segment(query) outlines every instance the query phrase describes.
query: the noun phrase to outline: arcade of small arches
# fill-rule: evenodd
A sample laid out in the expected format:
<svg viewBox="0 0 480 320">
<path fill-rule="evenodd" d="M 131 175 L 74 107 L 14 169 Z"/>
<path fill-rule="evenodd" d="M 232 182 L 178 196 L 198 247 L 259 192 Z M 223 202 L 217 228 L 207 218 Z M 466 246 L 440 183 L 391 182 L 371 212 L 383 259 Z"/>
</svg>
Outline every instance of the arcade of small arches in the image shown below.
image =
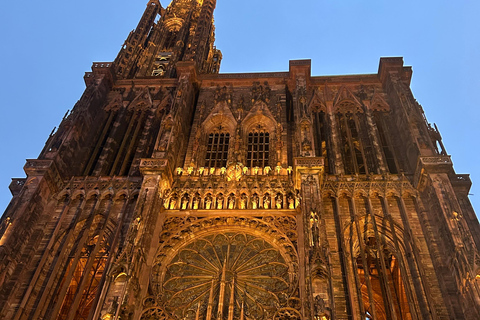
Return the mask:
<svg viewBox="0 0 480 320">
<path fill-rule="evenodd" d="M 293 174 L 293 167 L 291 166 L 285 168 L 279 165 L 273 168 L 271 166 L 257 167 L 259 166 L 253 167 L 244 166 L 240 163 L 236 163 L 232 165 L 241 167 L 241 176 L 247 175 L 258 176 L 280 175 L 284 176 Z M 200 167 L 196 168 L 192 166 L 185 168 L 178 167 L 175 172 L 177 176 L 196 176 L 200 177 L 211 176 L 224 176 L 228 175 L 228 171 L 232 166 L 231 164 L 230 166 L 216 167 Z"/>
<path fill-rule="evenodd" d="M 174 193 L 167 197 L 164 203 L 165 209 L 174 210 L 186 210 L 190 209 L 195 210 L 211 210 L 216 209 L 221 210 L 226 209 L 230 210 L 239 209 L 243 210 L 246 209 L 296 209 L 300 204 L 300 197 L 292 192 L 286 193 L 256 193 L 248 194 L 245 192 L 240 194 L 230 193 L 207 193 L 202 196 L 199 192 L 192 195 L 186 192 L 182 194 Z"/>
</svg>

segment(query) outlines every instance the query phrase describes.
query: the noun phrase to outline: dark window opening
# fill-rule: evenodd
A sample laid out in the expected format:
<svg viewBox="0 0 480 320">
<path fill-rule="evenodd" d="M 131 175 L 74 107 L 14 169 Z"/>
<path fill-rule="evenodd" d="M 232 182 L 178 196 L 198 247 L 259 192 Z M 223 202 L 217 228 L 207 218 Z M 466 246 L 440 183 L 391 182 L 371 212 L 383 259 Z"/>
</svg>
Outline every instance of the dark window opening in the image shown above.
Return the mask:
<svg viewBox="0 0 480 320">
<path fill-rule="evenodd" d="M 205 167 L 213 168 L 217 168 L 226 167 L 227 163 L 228 155 L 229 141 L 230 137 L 229 133 L 211 133 L 208 138 L 207 148 L 205 160 Z"/>
<path fill-rule="evenodd" d="M 383 116 L 378 112 L 374 112 L 374 118 L 378 131 L 381 145 L 385 159 L 389 172 L 393 174 L 397 174 L 398 170 L 395 162 L 395 158 L 393 153 L 388 139 L 385 132 L 385 128 Z"/>
<path fill-rule="evenodd" d="M 248 137 L 247 152 L 247 167 L 265 167 L 269 165 L 269 132 L 255 132 L 253 133 L 249 133 Z"/>
<path fill-rule="evenodd" d="M 337 123 L 342 142 L 341 149 L 344 162 L 344 166 L 345 174 L 366 174 L 367 170 L 364 157 L 362 145 L 359 136 L 357 122 L 354 115 L 350 113 L 343 114 L 338 112 L 337 117 Z"/>
<path fill-rule="evenodd" d="M 325 111 L 315 113 L 315 124 L 314 128 L 315 132 L 315 152 L 317 157 L 324 157 L 325 171 L 327 173 L 333 174 L 333 169 L 334 165 L 331 165 L 329 161 L 330 140 L 329 138 L 330 132 Z"/>
</svg>

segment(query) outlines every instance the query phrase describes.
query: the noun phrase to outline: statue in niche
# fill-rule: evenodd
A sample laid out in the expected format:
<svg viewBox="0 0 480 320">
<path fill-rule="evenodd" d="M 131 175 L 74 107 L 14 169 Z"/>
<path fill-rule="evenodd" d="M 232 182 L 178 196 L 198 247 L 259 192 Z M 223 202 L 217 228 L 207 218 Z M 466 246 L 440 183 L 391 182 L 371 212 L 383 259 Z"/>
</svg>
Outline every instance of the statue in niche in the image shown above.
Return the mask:
<svg viewBox="0 0 480 320">
<path fill-rule="evenodd" d="M 309 238 L 310 246 L 314 246 L 319 244 L 319 219 L 318 214 L 315 210 L 310 212 L 309 225 Z"/>
<path fill-rule="evenodd" d="M 223 209 L 223 197 L 224 196 L 220 195 L 219 196 L 217 199 L 217 209 Z"/>
<path fill-rule="evenodd" d="M 243 194 L 240 200 L 240 208 L 242 209 L 246 209 L 247 203 L 247 196 L 244 194 Z"/>
<path fill-rule="evenodd" d="M 199 208 L 199 198 L 197 197 L 195 197 L 193 201 L 193 209 L 196 210 Z"/>
<path fill-rule="evenodd" d="M 282 199 L 282 195 L 279 194 L 279 196 L 278 194 L 275 200 L 276 208 L 278 209 L 282 209 L 282 205 L 283 201 Z"/>
<path fill-rule="evenodd" d="M 175 209 L 176 205 L 176 200 L 177 202 L 176 198 L 172 198 L 170 201 L 170 208 L 171 210 Z"/>
<path fill-rule="evenodd" d="M 321 295 L 317 295 L 314 300 L 314 309 L 315 315 L 314 319 L 317 320 L 328 320 L 329 318 L 330 313 L 329 309 L 326 305 L 325 300 L 319 296 Z"/>
<path fill-rule="evenodd" d="M 270 196 L 268 195 L 267 194 L 264 198 L 263 205 L 264 209 L 269 209 L 270 207 Z"/>
<path fill-rule="evenodd" d="M 196 134 L 194 139 L 192 155 L 192 162 L 195 162 L 198 150 L 198 149 L 200 145 L 201 130 L 197 129 Z"/>
<path fill-rule="evenodd" d="M 186 197 L 183 197 L 182 202 L 182 208 L 183 210 L 187 209 L 189 201 L 188 197 L 184 196 Z"/>
<path fill-rule="evenodd" d="M 209 210 L 211 209 L 212 199 L 210 196 L 208 196 L 205 201 L 205 209 Z"/>
<path fill-rule="evenodd" d="M 287 201 L 288 201 L 288 205 L 289 209 L 295 209 L 295 202 L 292 195 L 289 195 Z"/>
<path fill-rule="evenodd" d="M 228 209 L 234 209 L 235 205 L 234 195 L 233 197 L 233 195 L 229 197 L 228 202 Z"/>
<path fill-rule="evenodd" d="M 252 198 L 252 209 L 256 209 L 258 208 L 259 200 L 258 195 L 255 194 Z"/>
<path fill-rule="evenodd" d="M 244 98 L 242 95 L 238 103 L 237 110 L 237 121 L 241 121 L 242 117 L 243 117 L 244 107 Z"/>
<path fill-rule="evenodd" d="M 166 119 L 163 125 L 164 130 L 162 133 L 159 144 L 158 145 L 158 151 L 165 152 L 166 152 L 171 134 L 172 126 L 171 119 L 169 118 L 167 119 Z"/>
</svg>

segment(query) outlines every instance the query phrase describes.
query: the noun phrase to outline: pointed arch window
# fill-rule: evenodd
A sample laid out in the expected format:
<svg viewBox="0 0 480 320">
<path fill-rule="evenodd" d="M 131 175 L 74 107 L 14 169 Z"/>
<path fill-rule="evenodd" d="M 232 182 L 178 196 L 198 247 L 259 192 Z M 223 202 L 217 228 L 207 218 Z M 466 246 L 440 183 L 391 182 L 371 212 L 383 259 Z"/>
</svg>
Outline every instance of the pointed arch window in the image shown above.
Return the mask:
<svg viewBox="0 0 480 320">
<path fill-rule="evenodd" d="M 378 168 L 377 161 L 373 152 L 373 146 L 368 131 L 369 130 L 365 114 L 356 112 L 354 113 L 348 111 L 346 112 L 338 112 L 336 115 L 336 119 L 341 141 L 341 151 L 343 159 L 345 174 L 357 174 L 378 173 Z"/>
<path fill-rule="evenodd" d="M 368 238 L 366 245 L 366 255 L 365 260 L 368 265 L 364 266 L 362 257 L 358 257 L 356 261 L 357 265 L 357 270 L 361 285 L 362 298 L 366 316 L 365 320 L 384 320 L 392 318 L 392 313 L 395 313 L 397 319 L 411 319 L 411 315 L 406 291 L 400 269 L 400 264 L 396 257 L 385 248 L 383 252 L 384 263 L 381 262 L 379 257 L 374 253 L 374 249 L 376 240 L 373 238 Z M 365 281 L 367 276 L 371 279 L 369 284 Z M 375 309 L 376 317 L 371 316 Z"/>
<path fill-rule="evenodd" d="M 104 243 L 98 244 L 99 248 L 95 251 L 99 237 L 95 236 L 82 250 L 79 258 L 75 266 L 75 259 L 71 257 L 68 265 L 66 274 L 70 273 L 70 269 L 74 268 L 68 288 L 57 319 L 68 319 L 73 313 L 75 319 L 84 320 L 88 319 L 91 310 L 93 306 L 96 295 L 100 287 L 102 278 L 105 271 L 108 255 L 108 251 Z M 71 309 L 77 304 L 76 310 Z"/>
<path fill-rule="evenodd" d="M 258 132 L 251 132 L 248 134 L 247 157 L 247 167 L 265 167 L 269 165 L 269 148 L 270 138 L 269 133 L 264 131 Z"/>
<path fill-rule="evenodd" d="M 314 112 L 314 129 L 315 153 L 317 157 L 323 157 L 325 160 L 325 172 L 328 173 L 333 174 L 333 168 L 336 166 L 331 162 L 335 159 L 328 157 L 331 155 L 330 134 L 331 136 L 330 130 L 331 130 L 327 119 L 328 117 L 325 111 L 319 110 L 321 111 Z"/>
<path fill-rule="evenodd" d="M 211 133 L 208 137 L 207 148 L 205 162 L 205 167 L 210 168 L 219 168 L 226 167 L 227 163 L 230 138 L 230 133 Z"/>
<path fill-rule="evenodd" d="M 388 135 L 388 130 L 385 129 L 389 127 L 386 122 L 386 112 L 376 111 L 373 113 L 373 117 L 379 136 L 379 140 L 383 153 L 384 158 L 388 168 L 389 172 L 397 175 L 398 171 L 391 141 Z"/>
</svg>

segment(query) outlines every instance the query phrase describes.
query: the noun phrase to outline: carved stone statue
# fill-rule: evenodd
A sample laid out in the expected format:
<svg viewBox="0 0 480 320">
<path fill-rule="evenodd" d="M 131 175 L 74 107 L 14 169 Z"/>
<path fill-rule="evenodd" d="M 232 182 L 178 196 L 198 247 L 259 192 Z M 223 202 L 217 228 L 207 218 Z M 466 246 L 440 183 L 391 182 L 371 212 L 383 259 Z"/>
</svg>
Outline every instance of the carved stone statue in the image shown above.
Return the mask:
<svg viewBox="0 0 480 320">
<path fill-rule="evenodd" d="M 325 302 L 323 298 L 321 298 L 319 294 L 315 297 L 314 304 L 314 311 L 315 315 L 314 319 L 317 320 L 326 320 L 330 319 L 330 311 Z"/>
<path fill-rule="evenodd" d="M 270 208 L 270 204 L 271 200 L 270 199 L 270 195 L 269 197 L 268 195 L 264 197 L 263 205 L 264 209 L 268 209 Z"/>
<path fill-rule="evenodd" d="M 282 209 L 282 204 L 283 202 L 282 197 L 281 195 L 277 195 L 276 199 L 275 200 L 276 208 L 278 209 Z"/>
<path fill-rule="evenodd" d="M 252 209 L 256 209 L 258 208 L 259 200 L 258 196 L 256 195 L 254 195 L 252 199 Z"/>
<path fill-rule="evenodd" d="M 195 197 L 193 201 L 193 209 L 196 210 L 199 208 L 199 201 L 198 197 Z"/>
<path fill-rule="evenodd" d="M 235 204 L 234 197 L 232 196 L 230 196 L 228 200 L 228 209 L 234 209 Z"/>
<path fill-rule="evenodd" d="M 205 203 L 205 209 L 209 210 L 210 208 L 211 210 L 212 198 L 210 196 L 206 198 Z"/>
<path fill-rule="evenodd" d="M 217 209 L 223 209 L 223 197 L 221 196 L 220 195 L 217 199 Z"/>
<path fill-rule="evenodd" d="M 187 197 L 184 197 L 182 200 L 182 208 L 183 210 L 187 209 L 189 200 Z"/>
<path fill-rule="evenodd" d="M 240 202 L 240 208 L 242 209 L 246 209 L 247 203 L 247 199 L 246 195 L 242 195 Z"/>
<path fill-rule="evenodd" d="M 177 198 L 172 198 L 170 201 L 170 208 L 171 210 L 175 209 L 177 200 L 175 199 Z"/>
<path fill-rule="evenodd" d="M 319 227 L 318 222 L 319 224 L 319 218 L 317 212 L 313 211 L 311 211 L 309 221 L 309 234 L 310 246 L 314 246 L 319 244 Z"/>
<path fill-rule="evenodd" d="M 292 196 L 289 196 L 287 200 L 288 202 L 289 209 L 295 209 L 295 204 L 294 200 Z"/>
</svg>

